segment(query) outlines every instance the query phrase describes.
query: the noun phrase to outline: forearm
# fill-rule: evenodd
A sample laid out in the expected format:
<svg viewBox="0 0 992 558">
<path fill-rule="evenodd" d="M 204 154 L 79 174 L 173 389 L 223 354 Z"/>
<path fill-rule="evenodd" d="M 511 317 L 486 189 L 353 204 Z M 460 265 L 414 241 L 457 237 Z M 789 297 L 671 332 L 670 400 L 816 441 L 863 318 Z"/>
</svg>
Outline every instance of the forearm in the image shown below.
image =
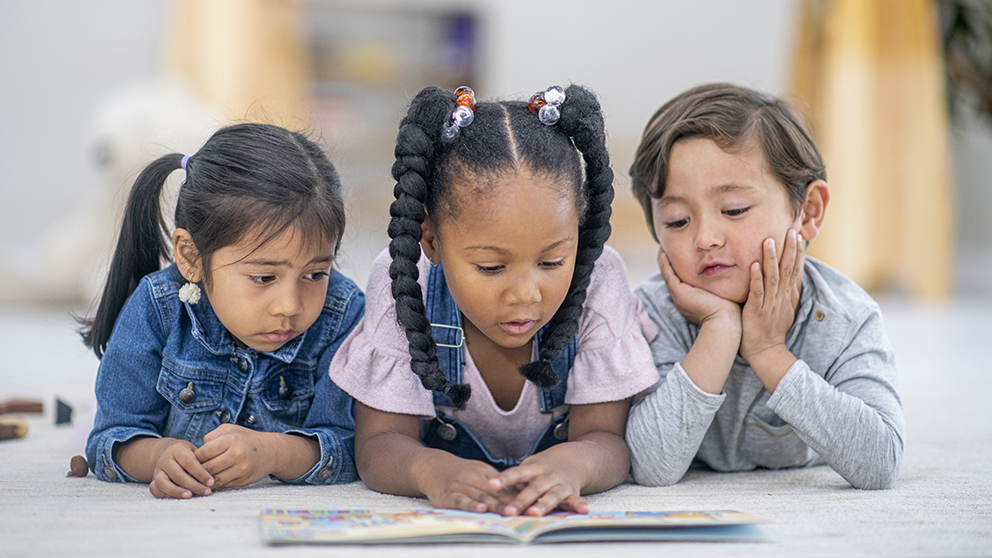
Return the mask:
<svg viewBox="0 0 992 558">
<path fill-rule="evenodd" d="M 120 468 L 136 480 L 147 483 L 151 482 L 159 458 L 164 450 L 169 446 L 175 443 L 190 443 L 173 438 L 138 437 L 116 446 L 114 450 L 114 460 Z"/>
<path fill-rule="evenodd" d="M 403 496 L 420 497 L 429 494 L 431 482 L 437 482 L 437 471 L 442 470 L 442 463 L 459 458 L 447 452 L 423 446 L 419 441 L 406 434 L 394 432 L 377 432 L 361 439 L 356 438 L 356 464 L 359 475 L 365 484 L 374 491 Z"/>
<path fill-rule="evenodd" d="M 274 458 L 272 470 L 268 473 L 281 479 L 296 479 L 311 470 L 321 457 L 319 443 L 310 437 L 274 432 L 263 433 L 267 446 L 265 451 Z"/>
<path fill-rule="evenodd" d="M 577 439 L 556 445 L 542 452 L 544 458 L 553 459 L 563 467 L 574 468 L 579 484 L 580 494 L 590 494 L 608 490 L 620 484 L 625 480 L 630 469 L 630 462 L 628 448 L 623 438 L 611 432 L 591 432 Z"/>
<path fill-rule="evenodd" d="M 779 383 L 792 366 L 796 363 L 797 359 L 783 343 L 755 354 L 749 355 L 746 359 L 748 363 L 765 388 L 770 393 L 774 393 Z"/>
<path fill-rule="evenodd" d="M 841 391 L 810 370 L 801 360 L 781 384 L 780 391 L 769 400 L 768 406 L 791 425 L 799 436 L 839 474 L 855 487 L 872 489 L 887 488 L 894 483 L 900 469 L 904 446 L 901 408 L 894 390 L 890 392 L 876 388 L 873 406 L 857 396 Z"/>
<path fill-rule="evenodd" d="M 675 364 L 656 390 L 631 409 L 627 427 L 626 439 L 629 445 L 633 479 L 639 484 L 653 486 L 666 486 L 674 484 L 680 480 L 690 465 L 725 396 L 709 394 L 697 388 L 687 376 L 680 365 Z"/>
<path fill-rule="evenodd" d="M 685 373 L 694 384 L 704 391 L 711 394 L 720 394 L 731 369 L 739 347 L 741 336 L 741 328 L 739 320 L 725 319 L 714 319 L 703 322 L 697 337 L 682 363 Z"/>
</svg>

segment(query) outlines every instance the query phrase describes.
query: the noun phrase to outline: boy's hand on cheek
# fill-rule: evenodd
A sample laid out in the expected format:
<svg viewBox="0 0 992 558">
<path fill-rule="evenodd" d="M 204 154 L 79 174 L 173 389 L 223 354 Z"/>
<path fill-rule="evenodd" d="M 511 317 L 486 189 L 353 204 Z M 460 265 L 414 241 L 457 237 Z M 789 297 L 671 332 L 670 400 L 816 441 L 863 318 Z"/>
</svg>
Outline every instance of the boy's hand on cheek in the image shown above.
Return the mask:
<svg viewBox="0 0 992 558">
<path fill-rule="evenodd" d="M 679 278 L 663 250 L 659 249 L 658 261 L 662 276 L 671 295 L 677 310 L 690 321 L 699 325 L 711 320 L 724 320 L 728 323 L 736 324 L 740 328 L 741 316 L 739 305 L 731 301 L 720 297 L 703 289 L 698 288 L 684 282 Z"/>
<path fill-rule="evenodd" d="M 774 239 L 766 239 L 763 244 L 763 263 L 754 262 L 751 267 L 751 286 L 749 296 L 742 313 L 743 332 L 739 354 L 750 364 L 769 392 L 773 392 L 778 382 L 796 360 L 786 346 L 785 339 L 789 329 L 793 324 L 800 295 L 799 290 L 805 256 L 803 239 L 795 230 L 789 230 L 786 236 L 783 256 L 779 260 Z"/>
</svg>

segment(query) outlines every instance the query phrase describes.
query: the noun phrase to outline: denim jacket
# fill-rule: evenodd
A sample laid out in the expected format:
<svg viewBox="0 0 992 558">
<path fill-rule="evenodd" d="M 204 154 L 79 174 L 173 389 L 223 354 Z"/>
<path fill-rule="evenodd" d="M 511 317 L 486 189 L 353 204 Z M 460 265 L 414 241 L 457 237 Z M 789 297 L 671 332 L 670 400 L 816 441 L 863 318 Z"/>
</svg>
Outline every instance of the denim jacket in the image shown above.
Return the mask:
<svg viewBox="0 0 992 558">
<path fill-rule="evenodd" d="M 357 478 L 354 462 L 354 419 L 352 398 L 329 379 L 327 372 L 333 354 L 364 314 L 364 296 L 358 286 L 335 270 L 331 272 L 323 310 L 312 327 L 273 353 L 237 348 L 204 295 L 195 306 L 179 301 L 178 290 L 185 281 L 174 265 L 144 277 L 121 311 L 99 368 L 96 382 L 97 414 L 85 449 L 89 465 L 99 479 L 114 482 L 137 482 L 114 461 L 114 446 L 138 437 L 174 437 L 202 445 L 204 435 L 226 422 L 259 431 L 290 433 L 308 437 L 320 443 L 320 461 L 298 479 L 279 479 L 296 484 L 330 484 L 351 482 Z"/>
<path fill-rule="evenodd" d="M 465 362 L 463 347 L 464 339 L 460 311 L 449 293 L 441 264 L 431 268 L 428 274 L 425 296 L 427 317 L 432 327 L 432 334 L 438 346 L 437 353 L 440 367 L 449 381 L 463 383 Z M 494 458 L 474 434 L 448 414 L 437 410 L 437 416 L 422 432 L 421 437 L 423 444 L 436 449 L 442 449 L 464 458 L 485 461 L 499 470 L 519 464 L 521 460 L 514 458 Z M 565 403 L 568 375 L 574 362 L 577 346 L 577 336 L 573 336 L 561 354 L 552 361 L 552 367 L 561 381 L 550 390 L 538 392 L 541 412 L 548 413 Z M 567 439 L 567 413 L 551 423 L 535 443 L 528 455 L 532 455 Z M 434 406 L 452 407 L 451 400 L 443 393 L 433 392 Z M 546 325 L 535 335 L 534 342 L 537 346 L 548 325 Z"/>
</svg>

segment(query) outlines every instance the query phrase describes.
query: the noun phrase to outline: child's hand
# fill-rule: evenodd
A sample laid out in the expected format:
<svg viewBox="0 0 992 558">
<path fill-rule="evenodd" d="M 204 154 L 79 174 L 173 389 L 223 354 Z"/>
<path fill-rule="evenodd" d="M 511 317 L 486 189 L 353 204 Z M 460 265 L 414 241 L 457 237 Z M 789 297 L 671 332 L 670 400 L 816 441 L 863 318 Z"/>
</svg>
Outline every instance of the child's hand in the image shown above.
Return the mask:
<svg viewBox="0 0 992 558">
<path fill-rule="evenodd" d="M 211 487 L 215 485 L 215 480 L 201 464 L 195 455 L 196 447 L 188 441 L 176 439 L 168 441 L 164 440 L 154 440 L 164 444 L 156 460 L 149 487 L 151 494 L 157 498 L 168 498 L 187 499 L 196 494 L 207 496 L 211 494 Z"/>
<path fill-rule="evenodd" d="M 800 297 L 799 289 L 804 265 L 804 244 L 800 235 L 794 230 L 788 230 L 782 257 L 778 259 L 774 239 L 766 239 L 763 244 L 763 263 L 752 263 L 750 292 L 742 314 L 743 328 L 740 353 L 748 362 L 770 392 L 795 360 L 785 345 L 785 338 L 795 319 L 795 313 Z M 777 377 L 770 378 L 773 367 Z M 787 363 L 785 370 L 780 368 Z"/>
<path fill-rule="evenodd" d="M 703 289 L 695 287 L 681 281 L 663 250 L 659 248 L 658 263 L 663 278 L 677 310 L 690 321 L 702 326 L 707 320 L 722 319 L 740 326 L 740 307 L 732 301 L 720 297 Z"/>
<path fill-rule="evenodd" d="M 522 513 L 531 516 L 542 516 L 557 508 L 576 513 L 588 513 L 589 507 L 580 495 L 581 484 L 577 474 L 569 467 L 550 457 L 545 451 L 527 458 L 519 465 L 505 470 L 497 476 L 489 480 L 489 488 L 502 494 L 512 495 L 512 491 L 519 491 L 502 507 L 501 514 L 508 516 L 514 516 Z"/>
<path fill-rule="evenodd" d="M 194 452 L 197 460 L 213 475 L 216 489 L 245 486 L 251 484 L 263 478 L 272 472 L 276 465 L 275 457 L 268 447 L 266 436 L 272 433 L 258 432 L 232 424 L 222 424 L 204 436 L 204 444 Z"/>
<path fill-rule="evenodd" d="M 430 470 L 430 480 L 426 481 L 424 492 L 434 506 L 439 508 L 456 509 L 481 513 L 490 512 L 501 513 L 504 503 L 512 498 L 515 493 L 512 489 L 502 493 L 497 489 L 492 488 L 490 484 L 492 478 L 496 477 L 499 473 L 495 468 L 481 461 L 464 459 L 449 454 L 441 456 L 443 460 Z"/>
</svg>

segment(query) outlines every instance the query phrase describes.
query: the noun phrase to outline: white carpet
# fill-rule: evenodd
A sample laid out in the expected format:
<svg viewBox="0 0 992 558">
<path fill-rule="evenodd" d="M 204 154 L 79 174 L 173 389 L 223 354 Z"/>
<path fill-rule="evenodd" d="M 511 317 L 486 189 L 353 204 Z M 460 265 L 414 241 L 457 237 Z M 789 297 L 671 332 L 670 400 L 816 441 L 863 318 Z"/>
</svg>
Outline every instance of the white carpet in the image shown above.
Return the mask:
<svg viewBox="0 0 992 558">
<path fill-rule="evenodd" d="M 167 501 L 152 499 L 145 485 L 104 484 L 93 477 L 65 478 L 65 469 L 71 456 L 80 452 L 82 432 L 52 425 L 52 401 L 56 394 L 72 404 L 81 420 L 91 408 L 96 359 L 85 352 L 64 312 L 0 308 L 0 399 L 24 395 L 45 400 L 46 415 L 29 419 L 31 430 L 24 440 L 0 442 L 0 557 L 43 556 L 72 558 L 125 555 L 156 556 L 322 556 L 502 556 L 506 554 L 542 556 L 647 556 L 670 555 L 719 556 L 992 556 L 992 412 L 992 377 L 988 358 L 992 335 L 992 303 L 988 299 L 931 306 L 883 300 L 887 326 L 896 350 L 907 420 L 908 437 L 904 469 L 894 489 L 874 492 L 854 490 L 828 468 L 731 474 L 692 472 L 676 486 L 656 489 L 627 485 L 587 498 L 593 510 L 685 510 L 730 509 L 761 515 L 772 522 L 764 528 L 776 539 L 769 543 L 667 543 L 575 544 L 542 546 L 266 547 L 259 540 L 258 513 L 261 508 L 392 508 L 429 506 L 428 501 L 387 496 L 371 492 L 360 483 L 336 487 L 293 487 L 265 481 L 250 488 L 226 491 L 188 501 Z"/>
</svg>

